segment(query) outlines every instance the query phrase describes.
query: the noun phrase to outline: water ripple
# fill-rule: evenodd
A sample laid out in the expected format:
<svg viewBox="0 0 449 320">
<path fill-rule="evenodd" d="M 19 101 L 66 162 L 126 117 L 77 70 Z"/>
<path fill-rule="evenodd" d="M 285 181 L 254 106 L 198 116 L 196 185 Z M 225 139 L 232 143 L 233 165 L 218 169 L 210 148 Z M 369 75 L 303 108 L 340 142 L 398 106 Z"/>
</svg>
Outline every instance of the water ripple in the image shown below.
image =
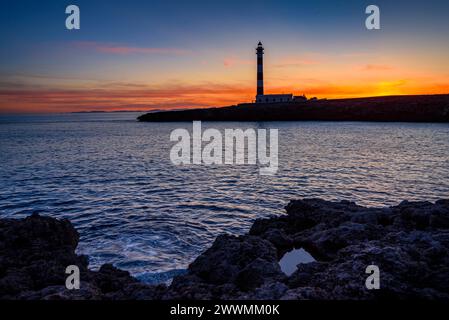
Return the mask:
<svg viewBox="0 0 449 320">
<path fill-rule="evenodd" d="M 449 128 L 447 124 L 353 123 L 300 122 L 282 123 L 206 123 L 202 127 L 233 128 L 278 128 L 280 141 L 279 158 L 280 166 L 277 175 L 270 177 L 259 176 L 257 166 L 173 166 L 169 160 L 170 143 L 168 134 L 177 127 L 191 128 L 188 123 L 176 124 L 138 123 L 134 121 L 136 114 L 101 114 L 37 116 L 29 118 L 0 119 L 0 215 L 4 217 L 24 217 L 36 211 L 46 215 L 71 219 L 81 233 L 78 252 L 89 255 L 91 267 L 96 268 L 104 263 L 112 263 L 131 272 L 146 281 L 166 281 L 175 274 L 181 273 L 194 258 L 209 246 L 217 235 L 225 232 L 235 234 L 245 233 L 256 218 L 283 213 L 283 208 L 289 200 L 301 197 L 319 197 L 330 200 L 351 200 L 363 205 L 374 206 L 393 205 L 404 199 L 430 201 L 449 196 Z"/>
</svg>

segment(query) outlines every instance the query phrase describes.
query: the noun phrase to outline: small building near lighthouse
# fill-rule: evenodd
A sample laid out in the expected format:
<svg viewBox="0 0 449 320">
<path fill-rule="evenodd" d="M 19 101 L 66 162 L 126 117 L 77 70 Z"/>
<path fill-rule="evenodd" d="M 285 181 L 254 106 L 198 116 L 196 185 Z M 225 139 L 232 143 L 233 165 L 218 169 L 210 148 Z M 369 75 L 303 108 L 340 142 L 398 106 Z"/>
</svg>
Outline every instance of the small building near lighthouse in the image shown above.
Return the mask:
<svg viewBox="0 0 449 320">
<path fill-rule="evenodd" d="M 262 44 L 260 41 L 256 49 L 257 61 L 257 86 L 256 103 L 271 103 L 292 102 L 293 100 L 293 94 L 264 94 L 264 82 L 263 61 L 264 49 Z"/>
<path fill-rule="evenodd" d="M 293 100 L 293 94 L 269 94 L 267 95 L 257 95 L 256 98 L 256 103 L 273 103 L 288 102 L 292 102 Z"/>
</svg>

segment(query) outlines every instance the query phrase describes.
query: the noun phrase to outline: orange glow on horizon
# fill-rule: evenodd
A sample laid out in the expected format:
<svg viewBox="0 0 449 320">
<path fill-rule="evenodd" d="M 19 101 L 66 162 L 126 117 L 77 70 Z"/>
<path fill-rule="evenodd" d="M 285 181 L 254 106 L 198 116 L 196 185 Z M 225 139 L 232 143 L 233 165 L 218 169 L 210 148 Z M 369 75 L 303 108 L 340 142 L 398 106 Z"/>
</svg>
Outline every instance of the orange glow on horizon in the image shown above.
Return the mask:
<svg viewBox="0 0 449 320">
<path fill-rule="evenodd" d="M 255 60 L 246 56 L 228 55 L 214 61 L 201 58 L 190 64 L 183 60 L 191 61 L 194 57 L 181 50 L 148 48 L 132 48 L 95 46 L 95 50 L 108 54 L 112 51 L 117 59 L 117 70 L 105 77 L 115 79 L 116 75 L 122 73 L 120 79 L 132 79 L 127 81 L 95 80 L 86 80 L 82 77 L 61 77 L 25 75 L 12 76 L 0 84 L 0 113 L 21 113 L 136 110 L 141 111 L 182 109 L 228 106 L 243 103 L 249 103 L 255 101 L 256 87 Z M 439 66 L 439 60 L 427 60 L 428 65 L 414 66 L 417 60 L 407 61 L 397 56 L 391 56 L 375 63 L 375 59 L 361 55 L 350 55 L 328 56 L 321 54 L 304 54 L 295 56 L 270 57 L 264 62 L 265 94 L 286 93 L 331 99 L 399 95 L 449 94 L 449 73 Z M 150 52 L 161 50 L 168 50 L 182 64 L 171 69 L 160 66 L 161 70 L 151 68 L 152 72 L 148 72 L 132 59 L 127 61 L 123 55 L 142 50 Z M 105 68 L 86 70 L 86 79 L 90 79 L 87 72 L 104 75 Z M 87 49 L 91 50 L 92 44 L 88 42 Z M 148 63 L 155 62 L 150 57 Z"/>
<path fill-rule="evenodd" d="M 120 89 L 93 89 L 53 90 L 49 89 L 43 90 L 0 90 L 0 113 L 37 113 L 60 112 L 95 111 L 120 111 L 124 110 L 141 111 L 200 108 L 225 106 L 254 101 L 255 92 L 254 88 L 235 85 L 226 85 L 212 84 L 208 86 L 185 86 L 170 88 L 160 87 L 156 88 Z M 313 97 L 333 99 L 396 95 L 449 94 L 449 84 L 432 85 L 419 87 L 412 82 L 404 80 L 395 80 L 393 81 L 382 81 L 375 83 L 343 85 L 328 84 L 324 85 L 311 85 L 299 91 L 290 86 L 269 87 L 265 90 L 267 94 L 280 93 L 293 93 L 298 96 L 304 94 L 309 98 Z"/>
</svg>

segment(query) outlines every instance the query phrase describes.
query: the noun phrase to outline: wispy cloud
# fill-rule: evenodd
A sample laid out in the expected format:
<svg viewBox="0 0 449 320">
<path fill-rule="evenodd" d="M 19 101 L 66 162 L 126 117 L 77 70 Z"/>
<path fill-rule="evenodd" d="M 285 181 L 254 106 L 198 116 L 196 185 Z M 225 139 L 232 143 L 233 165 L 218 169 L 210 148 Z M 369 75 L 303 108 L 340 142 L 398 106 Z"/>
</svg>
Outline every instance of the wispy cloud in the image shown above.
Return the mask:
<svg viewBox="0 0 449 320">
<path fill-rule="evenodd" d="M 0 81 L 0 112 L 64 112 L 102 110 L 106 111 L 123 110 L 129 110 L 182 109 L 215 106 L 224 106 L 244 102 L 249 102 L 254 99 L 255 89 L 252 82 L 195 82 L 195 83 L 172 80 L 155 84 L 140 82 L 94 81 L 73 83 L 67 84 L 60 80 L 38 85 L 34 82 L 29 82 L 16 78 Z M 389 77 L 364 81 L 354 79 L 342 82 L 305 77 L 289 81 L 283 85 L 276 81 L 267 85 L 267 93 L 283 93 L 305 94 L 309 97 L 316 96 L 322 98 L 341 98 L 386 95 L 407 94 L 426 94 L 449 93 L 449 82 L 447 77 L 434 78 L 429 75 L 429 78 L 401 78 Z"/>
<path fill-rule="evenodd" d="M 238 84 L 202 83 L 193 85 L 181 84 L 166 84 L 141 86 L 142 84 L 133 85 L 129 83 L 111 83 L 107 86 L 91 88 L 57 89 L 35 89 L 29 86 L 11 89 L 11 85 L 3 85 L 0 89 L 0 112 L 63 112 L 97 110 L 115 110 L 130 109 L 135 110 L 170 109 L 215 106 L 229 105 L 244 101 L 250 101 L 253 94 L 253 88 L 245 87 Z"/>
<path fill-rule="evenodd" d="M 176 48 L 147 47 L 139 47 L 129 46 L 114 44 L 103 43 L 97 42 L 86 41 L 82 42 L 74 42 L 73 45 L 80 48 L 84 48 L 96 51 L 102 53 L 123 55 L 134 54 L 158 54 L 181 55 L 186 55 L 192 53 L 192 51 L 184 49 Z"/>
<path fill-rule="evenodd" d="M 380 64 L 368 64 L 362 67 L 362 69 L 366 71 L 386 71 L 393 70 L 394 68 L 393 66 Z"/>
<path fill-rule="evenodd" d="M 274 67 L 278 68 L 295 67 L 314 65 L 320 64 L 322 62 L 320 59 L 312 57 L 306 56 L 291 56 L 287 57 L 281 58 L 279 62 L 274 65 Z"/>
<path fill-rule="evenodd" d="M 226 57 L 223 61 L 224 66 L 227 67 L 231 67 L 239 65 L 254 65 L 255 63 L 255 61 L 253 60 L 249 60 L 241 59 L 237 57 L 233 56 L 229 56 L 231 57 Z"/>
</svg>

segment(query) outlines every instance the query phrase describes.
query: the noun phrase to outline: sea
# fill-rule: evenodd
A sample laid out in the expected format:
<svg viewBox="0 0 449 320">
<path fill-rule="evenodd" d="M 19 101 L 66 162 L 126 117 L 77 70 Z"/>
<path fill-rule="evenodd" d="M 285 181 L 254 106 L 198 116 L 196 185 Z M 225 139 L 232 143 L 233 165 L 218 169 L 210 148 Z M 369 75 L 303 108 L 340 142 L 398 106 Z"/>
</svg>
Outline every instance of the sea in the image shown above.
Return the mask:
<svg viewBox="0 0 449 320">
<path fill-rule="evenodd" d="M 285 207 L 291 199 L 318 198 L 335 201 L 348 200 L 364 206 L 377 207 L 397 205 L 402 201 L 433 201 L 449 197 L 449 125 L 432 123 L 304 122 L 202 122 L 203 129 L 214 128 L 222 132 L 226 129 L 278 129 L 279 145 L 279 169 L 274 175 L 260 175 L 259 165 L 174 165 L 170 159 L 170 152 L 175 142 L 169 141 L 172 130 L 182 128 L 192 131 L 192 122 L 166 123 L 143 123 L 136 120 L 140 113 L 117 112 L 113 113 L 80 113 L 0 116 L 0 218 L 23 218 L 35 212 L 47 216 L 70 219 L 81 235 L 77 253 L 89 255 L 90 268 L 94 270 L 104 263 L 111 263 L 148 283 L 166 282 L 174 276 L 183 273 L 191 262 L 212 244 L 217 235 L 224 233 L 239 235 L 247 232 L 255 219 L 285 214 Z"/>
</svg>

